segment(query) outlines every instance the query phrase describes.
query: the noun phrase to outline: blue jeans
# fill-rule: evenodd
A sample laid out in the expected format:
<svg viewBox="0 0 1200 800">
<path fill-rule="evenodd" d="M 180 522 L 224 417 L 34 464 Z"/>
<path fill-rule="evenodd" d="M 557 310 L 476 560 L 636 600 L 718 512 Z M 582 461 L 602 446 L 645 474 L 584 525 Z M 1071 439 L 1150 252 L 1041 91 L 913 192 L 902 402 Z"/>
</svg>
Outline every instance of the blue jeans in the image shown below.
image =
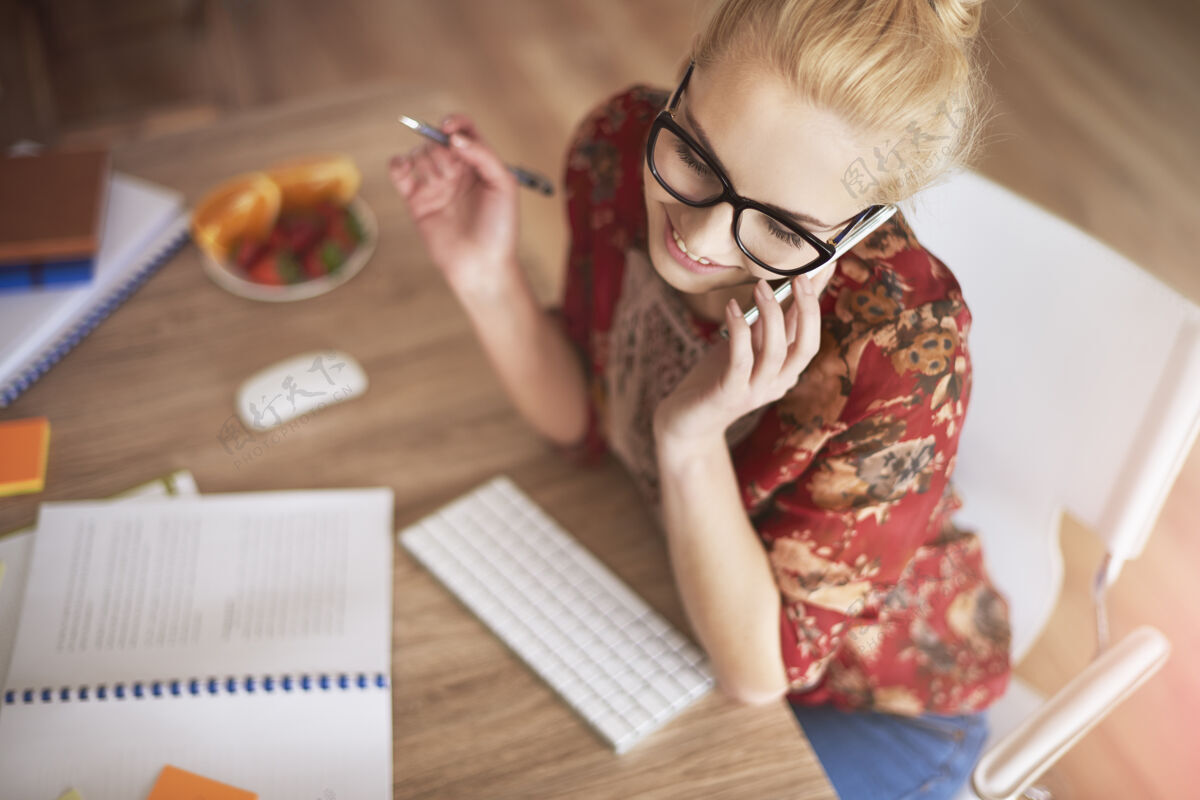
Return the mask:
<svg viewBox="0 0 1200 800">
<path fill-rule="evenodd" d="M 926 714 L 912 717 L 868 711 L 846 712 L 827 705 L 810 707 L 792 705 L 793 712 L 840 798 L 844 800 L 949 800 L 967 783 L 971 772 L 981 754 L 989 730 L 985 711 L 961 715 Z"/>
</svg>

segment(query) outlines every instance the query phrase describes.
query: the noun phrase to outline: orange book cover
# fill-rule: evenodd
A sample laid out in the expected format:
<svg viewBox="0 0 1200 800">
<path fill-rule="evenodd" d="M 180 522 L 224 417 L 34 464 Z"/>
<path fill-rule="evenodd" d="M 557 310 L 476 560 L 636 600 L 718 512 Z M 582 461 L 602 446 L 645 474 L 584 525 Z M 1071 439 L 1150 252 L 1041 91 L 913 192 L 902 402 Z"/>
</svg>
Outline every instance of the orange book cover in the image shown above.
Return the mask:
<svg viewBox="0 0 1200 800">
<path fill-rule="evenodd" d="M 50 426 L 47 418 L 39 417 L 0 422 L 0 497 L 42 491 L 46 472 Z"/>
</svg>

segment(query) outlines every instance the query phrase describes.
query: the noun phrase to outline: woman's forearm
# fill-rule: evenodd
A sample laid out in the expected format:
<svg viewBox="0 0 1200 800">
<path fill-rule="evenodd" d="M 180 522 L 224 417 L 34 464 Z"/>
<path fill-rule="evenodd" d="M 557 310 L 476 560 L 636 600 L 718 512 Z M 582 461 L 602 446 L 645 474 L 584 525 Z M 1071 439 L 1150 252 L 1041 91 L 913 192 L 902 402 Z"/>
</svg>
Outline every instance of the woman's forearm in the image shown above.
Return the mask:
<svg viewBox="0 0 1200 800">
<path fill-rule="evenodd" d="M 718 682 L 725 693 L 745 703 L 763 703 L 780 697 L 786 689 L 786 677 L 782 662 L 779 626 L 781 607 L 780 595 L 765 551 L 742 506 L 728 448 L 723 436 L 700 442 L 680 442 L 658 433 L 656 437 L 663 513 L 673 571 L 690 622 L 710 658 Z"/>
<path fill-rule="evenodd" d="M 502 279 L 487 287 L 453 288 L 507 393 L 519 412 L 535 430 L 559 445 L 570 446 L 583 440 L 587 425 L 587 399 L 585 377 L 578 356 L 563 332 L 546 311 L 539 306 L 526 277 L 514 263 L 502 271 Z"/>
</svg>

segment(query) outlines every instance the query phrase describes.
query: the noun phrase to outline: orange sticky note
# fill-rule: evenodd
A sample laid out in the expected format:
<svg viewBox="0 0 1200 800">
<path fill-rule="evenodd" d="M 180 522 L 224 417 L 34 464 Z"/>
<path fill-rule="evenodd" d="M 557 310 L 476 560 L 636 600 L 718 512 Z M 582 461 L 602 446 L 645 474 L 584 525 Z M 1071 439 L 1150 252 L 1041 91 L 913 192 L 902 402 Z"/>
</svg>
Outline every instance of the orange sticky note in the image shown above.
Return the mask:
<svg viewBox="0 0 1200 800">
<path fill-rule="evenodd" d="M 46 469 L 50 428 L 48 420 L 42 417 L 0 422 L 0 496 L 39 492 L 43 490 Z"/>
<path fill-rule="evenodd" d="M 257 794 L 244 790 L 168 765 L 162 770 L 147 800 L 257 800 Z"/>
</svg>

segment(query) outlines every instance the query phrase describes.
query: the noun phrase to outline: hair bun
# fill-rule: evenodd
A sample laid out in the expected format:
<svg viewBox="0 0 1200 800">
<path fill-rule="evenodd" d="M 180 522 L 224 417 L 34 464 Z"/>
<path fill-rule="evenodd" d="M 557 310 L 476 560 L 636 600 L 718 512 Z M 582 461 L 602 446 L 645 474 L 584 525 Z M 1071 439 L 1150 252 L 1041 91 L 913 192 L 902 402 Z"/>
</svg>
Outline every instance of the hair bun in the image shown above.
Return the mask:
<svg viewBox="0 0 1200 800">
<path fill-rule="evenodd" d="M 935 13 L 939 21 L 949 36 L 959 39 L 972 39 L 978 34 L 980 26 L 982 9 L 982 0 L 928 0 L 929 5 Z"/>
</svg>

